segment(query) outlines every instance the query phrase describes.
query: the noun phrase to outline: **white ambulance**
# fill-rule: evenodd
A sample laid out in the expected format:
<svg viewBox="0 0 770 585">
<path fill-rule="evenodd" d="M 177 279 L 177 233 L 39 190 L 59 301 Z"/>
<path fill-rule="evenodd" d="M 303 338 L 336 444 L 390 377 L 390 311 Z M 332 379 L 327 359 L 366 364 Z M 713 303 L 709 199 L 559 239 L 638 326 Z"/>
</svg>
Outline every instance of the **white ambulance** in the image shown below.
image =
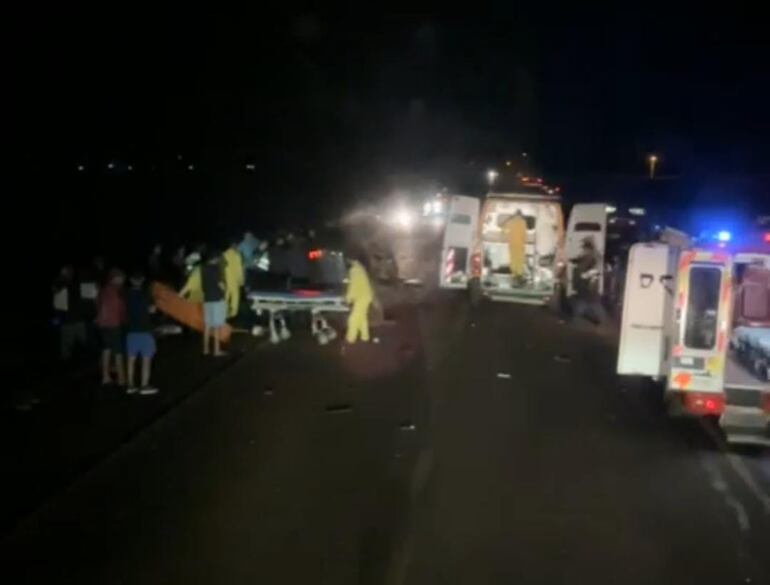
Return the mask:
<svg viewBox="0 0 770 585">
<path fill-rule="evenodd" d="M 729 246 L 726 242 L 694 248 L 681 243 L 644 243 L 633 245 L 629 252 L 617 366 L 618 374 L 645 376 L 665 381 L 665 399 L 671 415 L 713 416 L 718 418 L 729 442 L 770 445 L 770 233 L 740 247 Z"/>
<path fill-rule="evenodd" d="M 545 305 L 561 293 L 560 288 L 565 285 L 571 294 L 571 271 L 566 270 L 569 259 L 579 256 L 583 242 L 588 236 L 592 239 L 596 248 L 602 271 L 607 221 L 605 204 L 580 204 L 573 206 L 566 232 L 563 225 L 562 201 L 558 195 L 543 193 L 541 189 L 522 190 L 509 193 L 490 193 L 483 199 L 460 195 L 450 195 L 439 272 L 439 285 L 443 288 L 469 289 L 473 302 L 483 297 L 495 300 Z M 511 276 L 508 245 L 504 232 L 504 224 L 517 213 L 523 214 L 527 229 L 525 251 L 526 263 L 524 280 L 518 280 Z"/>
</svg>

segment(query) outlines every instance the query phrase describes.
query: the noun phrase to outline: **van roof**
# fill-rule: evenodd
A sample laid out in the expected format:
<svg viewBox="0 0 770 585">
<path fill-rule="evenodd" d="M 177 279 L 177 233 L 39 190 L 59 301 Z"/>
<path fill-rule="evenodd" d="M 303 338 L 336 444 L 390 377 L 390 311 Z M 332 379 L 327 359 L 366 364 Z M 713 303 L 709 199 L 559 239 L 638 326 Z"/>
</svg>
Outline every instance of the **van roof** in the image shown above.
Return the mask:
<svg viewBox="0 0 770 585">
<path fill-rule="evenodd" d="M 509 192 L 505 193 L 491 192 L 487 193 L 486 199 L 499 199 L 510 200 L 531 201 L 554 202 L 561 202 L 561 197 L 557 194 L 545 194 L 541 192 Z"/>
</svg>

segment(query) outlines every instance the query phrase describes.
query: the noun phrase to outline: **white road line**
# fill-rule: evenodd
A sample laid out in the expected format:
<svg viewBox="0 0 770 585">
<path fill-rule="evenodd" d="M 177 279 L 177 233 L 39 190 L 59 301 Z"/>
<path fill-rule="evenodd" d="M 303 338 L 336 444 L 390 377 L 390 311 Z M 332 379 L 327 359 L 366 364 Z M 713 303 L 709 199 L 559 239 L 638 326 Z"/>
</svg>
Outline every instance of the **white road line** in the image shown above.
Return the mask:
<svg viewBox="0 0 770 585">
<path fill-rule="evenodd" d="M 710 478 L 710 486 L 713 490 L 724 498 L 725 504 L 735 512 L 738 525 L 741 532 L 746 533 L 750 531 L 750 523 L 748 515 L 742 503 L 733 496 L 726 481 L 719 470 L 718 466 L 704 456 L 700 456 L 701 464 L 705 469 Z"/>
<path fill-rule="evenodd" d="M 719 449 L 725 456 L 730 467 L 744 484 L 745 486 L 760 503 L 762 506 L 766 515 L 770 515 L 770 493 L 759 484 L 752 474 L 750 470 L 738 455 L 729 452 L 729 448 L 723 438 L 712 428 L 707 423 L 701 425 Z"/>
</svg>

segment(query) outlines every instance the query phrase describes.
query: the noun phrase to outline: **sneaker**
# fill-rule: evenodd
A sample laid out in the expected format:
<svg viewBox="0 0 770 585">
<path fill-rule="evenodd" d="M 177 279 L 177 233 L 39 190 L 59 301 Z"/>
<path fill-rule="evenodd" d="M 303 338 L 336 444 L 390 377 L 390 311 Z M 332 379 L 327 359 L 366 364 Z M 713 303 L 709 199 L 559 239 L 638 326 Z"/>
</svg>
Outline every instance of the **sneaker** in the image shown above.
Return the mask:
<svg viewBox="0 0 770 585">
<path fill-rule="evenodd" d="M 140 390 L 136 387 L 129 387 L 127 388 L 126 389 L 126 394 L 132 395 L 130 394 L 135 394 Z"/>
<path fill-rule="evenodd" d="M 160 391 L 156 388 L 151 386 L 149 386 L 141 388 L 140 393 L 142 395 L 153 395 L 158 393 Z"/>
</svg>

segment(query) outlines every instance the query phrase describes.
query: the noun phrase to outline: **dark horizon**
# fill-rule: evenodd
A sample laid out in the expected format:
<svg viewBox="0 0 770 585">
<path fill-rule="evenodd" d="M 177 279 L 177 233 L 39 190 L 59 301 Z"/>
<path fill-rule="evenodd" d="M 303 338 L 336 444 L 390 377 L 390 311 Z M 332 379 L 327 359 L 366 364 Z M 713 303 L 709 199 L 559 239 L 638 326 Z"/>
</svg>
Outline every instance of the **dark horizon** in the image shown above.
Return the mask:
<svg viewBox="0 0 770 585">
<path fill-rule="evenodd" d="M 229 14 L 211 14 L 189 7 L 146 11 L 110 6 L 94 9 L 72 5 L 21 18 L 16 32 L 23 38 L 12 70 L 21 138 L 18 151 L 42 186 L 32 206 L 45 202 L 45 221 L 64 243 L 68 228 L 60 219 L 69 216 L 86 226 L 113 204 L 120 207 L 117 233 L 126 238 L 135 222 L 148 222 L 155 236 L 192 237 L 216 222 L 219 231 L 306 223 L 333 214 L 352 202 L 433 182 L 457 191 L 483 192 L 485 169 L 527 153 L 529 168 L 567 186 L 565 197 L 584 200 L 622 176 L 630 186 L 644 180 L 648 153 L 660 156 L 659 175 L 677 177 L 678 189 L 665 191 L 666 205 L 729 205 L 738 200 L 759 211 L 765 202 L 770 114 L 765 104 L 770 81 L 765 63 L 770 62 L 770 45 L 760 24 L 737 8 L 713 13 L 670 7 L 572 7 L 565 3 L 553 8 L 499 6 L 492 12 L 445 14 L 384 12 L 374 19 L 356 11 L 334 13 L 297 9 L 269 13 L 250 6 Z M 620 180 L 615 199 L 639 197 Z"/>
</svg>

